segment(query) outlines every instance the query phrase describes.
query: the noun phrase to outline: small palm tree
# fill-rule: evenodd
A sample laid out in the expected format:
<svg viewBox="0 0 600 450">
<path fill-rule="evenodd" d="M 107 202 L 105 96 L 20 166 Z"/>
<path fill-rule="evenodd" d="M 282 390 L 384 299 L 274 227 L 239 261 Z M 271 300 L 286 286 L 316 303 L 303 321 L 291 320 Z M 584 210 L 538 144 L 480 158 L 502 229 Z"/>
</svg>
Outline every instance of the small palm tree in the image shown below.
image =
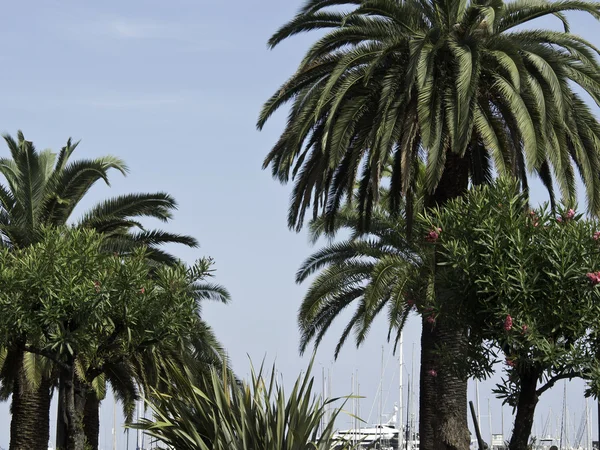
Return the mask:
<svg viewBox="0 0 600 450">
<path fill-rule="evenodd" d="M 122 405 L 126 422 L 131 423 L 136 403 L 142 391 L 146 398 L 152 395 L 152 388 L 162 392 L 173 392 L 172 367 L 185 367 L 199 376 L 207 375 L 210 368 L 218 369 L 229 364 L 224 350 L 210 326 L 200 317 L 197 321 L 197 327 L 189 332 L 185 342 L 175 346 L 160 345 L 131 354 L 129 359 L 117 364 L 104 365 L 104 370 L 92 383 L 94 391 L 87 394 L 84 416 L 84 429 L 87 447 L 91 450 L 98 449 L 99 433 L 99 403 L 105 398 L 108 382 L 116 398 Z M 216 301 L 227 304 L 230 300 L 230 294 L 223 286 L 204 280 L 212 276 L 212 270 L 208 269 L 200 274 L 195 266 L 189 269 L 190 278 L 196 280 L 188 287 L 197 303 L 197 311 L 200 315 L 204 301 Z M 203 267 L 209 267 L 214 261 L 210 258 L 206 258 Z M 60 435 L 61 443 L 66 436 Z"/>
<path fill-rule="evenodd" d="M 421 260 L 418 249 L 406 239 L 405 219 L 390 214 L 383 202 L 373 210 L 369 232 L 361 231 L 359 213 L 350 207 L 343 208 L 336 216 L 336 228 L 331 232 L 325 232 L 325 218 L 321 217 L 310 222 L 310 235 L 314 243 L 324 235 L 331 237 L 329 243 L 306 259 L 297 273 L 296 279 L 298 283 L 306 281 L 311 275 L 318 274 L 313 280 L 302 302 L 298 317 L 301 333 L 300 352 L 304 352 L 312 340 L 317 347 L 333 322 L 343 311 L 355 304 L 354 313 L 344 330 L 335 349 L 335 357 L 353 331 L 358 346 L 363 342 L 375 317 L 387 307 L 389 331 L 388 338 L 397 341 L 411 307 L 406 300 L 407 291 L 420 290 L 427 280 L 422 278 Z M 333 240 L 338 233 L 349 236 L 343 240 Z"/>
<path fill-rule="evenodd" d="M 99 407 L 107 392 L 107 383 L 110 385 L 116 400 L 122 404 L 126 423 L 132 423 L 136 402 L 140 399 L 140 389 L 146 398 L 152 398 L 156 393 L 174 393 L 175 377 L 172 367 L 178 367 L 177 373 L 183 368 L 187 368 L 194 377 L 192 381 L 209 374 L 212 367 L 216 370 L 228 365 L 225 352 L 209 325 L 200 319 L 198 328 L 190 333 L 188 346 L 178 347 L 169 347 L 159 346 L 131 355 L 130 359 L 115 365 L 106 365 L 104 373 L 97 377 L 92 384 L 95 390 L 87 394 L 84 417 L 84 429 L 87 447 L 97 450 L 99 442 Z M 228 296 L 222 300 L 227 301 Z"/>
<path fill-rule="evenodd" d="M 124 175 L 128 169 L 121 159 L 110 156 L 87 160 L 70 161 L 70 157 L 78 146 L 69 139 L 58 155 L 48 150 L 38 152 L 32 142 L 26 140 L 20 131 L 16 141 L 9 135 L 4 136 L 10 152 L 10 158 L 0 158 L 0 174 L 5 178 L 6 184 L 0 184 L 0 236 L 4 246 L 21 248 L 36 243 L 44 226 L 60 226 L 68 223 L 75 208 L 90 189 L 99 181 L 108 182 L 109 171 L 116 170 Z M 197 241 L 191 237 L 144 229 L 139 221 L 145 217 L 157 218 L 162 221 L 169 221 L 176 206 L 174 199 L 166 193 L 156 193 L 125 195 L 104 201 L 85 213 L 76 226 L 91 228 L 109 236 L 106 251 L 130 252 L 134 247 L 143 245 L 149 248 L 151 256 L 158 262 L 175 261 L 173 257 L 161 250 L 160 246 L 165 243 L 179 243 L 190 246 L 197 246 Z M 49 436 L 49 421 L 48 412 L 54 380 L 50 365 L 33 356 L 24 358 L 22 348 L 11 348 L 8 352 L 0 373 L 4 398 L 12 392 L 11 450 L 46 450 Z"/>
</svg>

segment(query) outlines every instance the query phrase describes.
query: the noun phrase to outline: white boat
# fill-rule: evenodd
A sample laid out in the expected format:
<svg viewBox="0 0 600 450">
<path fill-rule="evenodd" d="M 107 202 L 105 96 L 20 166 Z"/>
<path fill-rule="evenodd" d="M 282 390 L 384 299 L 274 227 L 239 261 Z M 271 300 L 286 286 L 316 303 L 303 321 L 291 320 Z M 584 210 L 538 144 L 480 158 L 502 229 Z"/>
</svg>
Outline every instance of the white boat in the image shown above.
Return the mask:
<svg viewBox="0 0 600 450">
<path fill-rule="evenodd" d="M 335 442 L 351 442 L 361 447 L 366 447 L 385 450 L 395 450 L 398 448 L 399 436 L 399 431 L 395 425 L 396 415 L 388 423 L 384 424 L 373 425 L 369 427 L 344 430 L 337 431 L 333 438 Z M 334 444 L 333 449 L 337 446 Z"/>
<path fill-rule="evenodd" d="M 343 442 L 351 442 L 358 445 L 359 448 L 369 448 L 385 450 L 397 450 L 399 443 L 399 435 L 400 431 L 397 427 L 397 407 L 395 407 L 395 412 L 391 419 L 386 423 L 373 425 L 363 428 L 357 428 L 337 431 L 334 435 L 334 442 L 342 443 Z M 409 450 L 419 450 L 419 442 L 417 433 L 409 433 L 416 436 L 412 439 L 403 439 L 403 448 Z M 337 446 L 334 444 L 333 449 Z"/>
</svg>

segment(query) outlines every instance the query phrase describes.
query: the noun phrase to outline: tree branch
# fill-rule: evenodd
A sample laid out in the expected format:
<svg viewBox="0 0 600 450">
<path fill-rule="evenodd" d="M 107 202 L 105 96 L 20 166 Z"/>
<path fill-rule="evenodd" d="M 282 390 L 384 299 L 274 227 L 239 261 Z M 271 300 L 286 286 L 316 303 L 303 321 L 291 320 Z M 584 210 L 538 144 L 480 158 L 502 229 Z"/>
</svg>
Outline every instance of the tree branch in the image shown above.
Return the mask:
<svg viewBox="0 0 600 450">
<path fill-rule="evenodd" d="M 71 369 L 69 365 L 61 361 L 52 353 L 26 344 L 22 347 L 27 352 L 43 356 L 51 360 L 61 367 L 62 369 L 67 370 Z"/>
<path fill-rule="evenodd" d="M 579 371 L 571 371 L 569 372 L 562 373 L 553 377 L 548 380 L 548 382 L 537 390 L 536 393 L 538 397 L 544 392 L 554 386 L 556 382 L 562 379 L 570 379 L 578 377 L 583 377 L 583 372 Z"/>
</svg>

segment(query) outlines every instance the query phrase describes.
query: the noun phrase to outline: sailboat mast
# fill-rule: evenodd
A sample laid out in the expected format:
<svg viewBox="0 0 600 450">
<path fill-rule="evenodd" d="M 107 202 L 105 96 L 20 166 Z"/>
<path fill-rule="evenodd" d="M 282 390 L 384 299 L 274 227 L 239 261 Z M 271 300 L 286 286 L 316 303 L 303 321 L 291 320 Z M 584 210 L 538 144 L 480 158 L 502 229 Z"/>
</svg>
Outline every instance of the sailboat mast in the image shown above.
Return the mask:
<svg viewBox="0 0 600 450">
<path fill-rule="evenodd" d="M 325 406 L 326 396 L 325 375 L 325 369 L 323 365 L 322 367 L 322 401 L 324 408 Z M 325 424 L 325 420 L 326 418 L 324 413 L 321 417 L 320 422 L 320 430 L 321 436 L 323 433 Z"/>
<path fill-rule="evenodd" d="M 141 431 L 139 428 L 137 431 L 137 447 L 138 449 L 142 449 L 142 440 Z M 138 424 L 140 420 L 141 406 L 141 402 L 138 402 L 137 414 L 137 418 Z"/>
<path fill-rule="evenodd" d="M 113 394 L 113 450 L 116 450 L 117 447 L 116 442 L 116 400 Z"/>
<path fill-rule="evenodd" d="M 354 373 L 352 373 L 351 378 L 351 390 L 353 398 L 352 399 L 352 416 L 351 427 L 353 439 L 353 444 L 357 443 L 356 442 L 356 432 L 355 428 L 356 420 L 355 418 L 356 414 L 356 396 L 354 380 Z"/>
<path fill-rule="evenodd" d="M 357 438 L 361 437 L 360 436 L 360 418 L 359 420 L 360 414 L 360 385 L 358 379 L 358 368 L 356 371 L 355 381 L 356 387 L 356 406 L 356 414 L 355 423 L 356 423 L 355 427 L 357 434 Z"/>
<path fill-rule="evenodd" d="M 333 398 L 332 391 L 331 372 L 331 368 L 328 368 L 327 376 L 328 382 L 328 395 Z M 331 404 L 332 403 L 328 404 L 328 423 L 331 422 L 332 417 L 332 413 Z"/>
<path fill-rule="evenodd" d="M 598 424 L 597 422 L 598 428 L 598 441 L 600 445 L 600 397 L 597 401 L 597 407 L 598 411 L 597 414 L 597 418 Z"/>
<path fill-rule="evenodd" d="M 561 421 L 560 434 L 559 449 L 562 449 L 563 445 L 563 440 L 566 424 L 565 426 L 566 414 L 566 379 L 564 383 L 563 404 L 563 408 Z"/>
<path fill-rule="evenodd" d="M 592 412 L 589 406 L 589 398 L 586 397 L 586 437 L 587 443 L 586 447 L 588 450 L 592 450 L 593 445 L 592 442 L 592 419 L 591 414 Z"/>
<path fill-rule="evenodd" d="M 357 427 L 359 434 L 361 429 L 360 414 L 361 414 L 360 409 L 361 404 L 360 401 L 360 384 L 358 380 L 358 369 L 357 371 L 356 379 L 357 389 L 357 417 L 356 419 Z"/>
<path fill-rule="evenodd" d="M 411 388 L 411 377 L 412 376 L 408 375 L 407 398 L 407 405 L 406 424 L 405 433 L 401 433 L 399 440 L 399 446 L 400 446 L 405 436 L 407 441 L 406 446 L 407 450 L 409 450 L 409 443 L 412 439 L 409 433 L 409 429 L 412 434 L 411 416 L 412 412 L 411 407 L 412 396 L 414 395 Z"/>
<path fill-rule="evenodd" d="M 399 432 L 398 443 L 398 450 L 403 449 L 404 445 L 404 436 L 402 424 L 403 410 L 403 332 L 401 332 L 399 339 L 399 394 L 398 417 L 398 428 Z"/>
<path fill-rule="evenodd" d="M 503 444 L 505 439 L 504 430 L 504 405 L 502 402 L 501 409 L 501 429 Z"/>
<path fill-rule="evenodd" d="M 411 418 L 411 434 L 409 438 L 411 442 L 411 449 L 416 437 L 416 430 L 417 428 L 415 419 L 417 411 L 417 399 L 415 383 L 416 383 L 416 379 L 415 354 L 415 343 L 413 342 L 412 350 L 411 369 L 412 372 L 411 377 L 411 392 L 413 393 L 412 397 Z"/>
<path fill-rule="evenodd" d="M 490 439 L 489 448 L 492 449 L 493 434 L 492 431 L 492 419 L 491 412 L 490 399 L 488 396 L 488 420 Z"/>
<path fill-rule="evenodd" d="M 480 404 L 479 399 L 479 391 L 478 380 L 475 380 L 476 398 L 476 415 L 479 426 L 481 426 Z"/>
<path fill-rule="evenodd" d="M 383 412 L 383 389 L 384 367 L 384 345 L 381 348 L 381 368 L 379 396 L 379 418 L 378 422 L 379 428 L 379 439 L 380 447 L 381 449 L 382 435 L 382 428 L 381 428 Z"/>
</svg>

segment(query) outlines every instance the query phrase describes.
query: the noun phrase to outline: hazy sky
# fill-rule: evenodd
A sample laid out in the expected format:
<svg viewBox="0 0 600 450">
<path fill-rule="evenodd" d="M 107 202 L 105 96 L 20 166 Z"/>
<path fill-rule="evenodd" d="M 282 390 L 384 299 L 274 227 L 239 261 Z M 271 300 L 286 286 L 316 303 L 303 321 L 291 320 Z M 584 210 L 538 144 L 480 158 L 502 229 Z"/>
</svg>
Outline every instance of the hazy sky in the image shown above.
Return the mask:
<svg viewBox="0 0 600 450">
<path fill-rule="evenodd" d="M 249 357 L 258 365 L 264 356 L 269 364 L 274 360 L 288 385 L 306 365 L 308 359 L 297 356 L 298 335 L 295 316 L 306 286 L 296 286 L 293 277 L 302 260 L 312 252 L 304 232 L 294 234 L 285 227 L 290 187 L 282 187 L 260 168 L 264 157 L 283 127 L 284 114 L 275 116 L 263 132 L 256 132 L 255 123 L 261 104 L 285 81 L 314 37 L 304 36 L 290 40 L 271 52 L 265 44 L 271 33 L 298 10 L 300 0 L 211 1 L 201 0 L 144 0 L 90 2 L 49 0 L 37 2 L 5 2 L 0 37 L 2 68 L 0 75 L 0 132 L 16 133 L 19 128 L 40 148 L 59 149 L 69 136 L 82 140 L 76 156 L 85 158 L 112 153 L 125 159 L 132 171 L 126 179 L 114 173 L 112 188 L 98 187 L 86 197 L 85 207 L 106 196 L 136 191 L 167 191 L 177 198 L 180 208 L 168 230 L 198 237 L 201 249 L 173 249 L 189 262 L 205 254 L 216 259 L 217 281 L 231 290 L 233 304 L 205 306 L 205 316 L 229 351 L 236 371 L 243 376 L 249 372 Z M 361 394 L 367 396 L 360 407 L 366 420 L 375 396 L 381 368 L 381 346 L 385 344 L 385 321 L 380 321 L 360 351 L 350 343 L 332 366 L 333 347 L 344 323 L 341 319 L 315 358 L 317 370 L 332 369 L 334 395 L 350 394 L 350 375 L 358 369 Z M 385 345 L 386 375 L 383 382 L 387 413 L 398 396 L 398 364 L 389 358 L 389 346 Z M 535 425 L 546 419 L 550 408 L 560 412 L 563 385 L 544 395 Z M 111 449 L 112 401 L 107 399 L 102 408 L 101 448 Z M 405 373 L 410 371 L 413 343 L 419 340 L 419 323 L 413 318 L 405 332 Z M 576 15 L 573 29 L 599 46 L 596 22 Z M 0 447 L 9 446 L 9 403 L 0 404 Z M 583 409 L 581 382 L 569 385 L 570 417 Z M 480 384 L 480 402 L 485 415 L 492 382 Z M 492 399 L 493 432 L 500 433 L 500 403 Z M 118 448 L 125 449 L 125 439 L 118 429 Z M 505 408 L 505 431 L 509 432 L 509 410 Z M 484 436 L 489 436 L 487 418 L 482 418 Z"/>
</svg>

